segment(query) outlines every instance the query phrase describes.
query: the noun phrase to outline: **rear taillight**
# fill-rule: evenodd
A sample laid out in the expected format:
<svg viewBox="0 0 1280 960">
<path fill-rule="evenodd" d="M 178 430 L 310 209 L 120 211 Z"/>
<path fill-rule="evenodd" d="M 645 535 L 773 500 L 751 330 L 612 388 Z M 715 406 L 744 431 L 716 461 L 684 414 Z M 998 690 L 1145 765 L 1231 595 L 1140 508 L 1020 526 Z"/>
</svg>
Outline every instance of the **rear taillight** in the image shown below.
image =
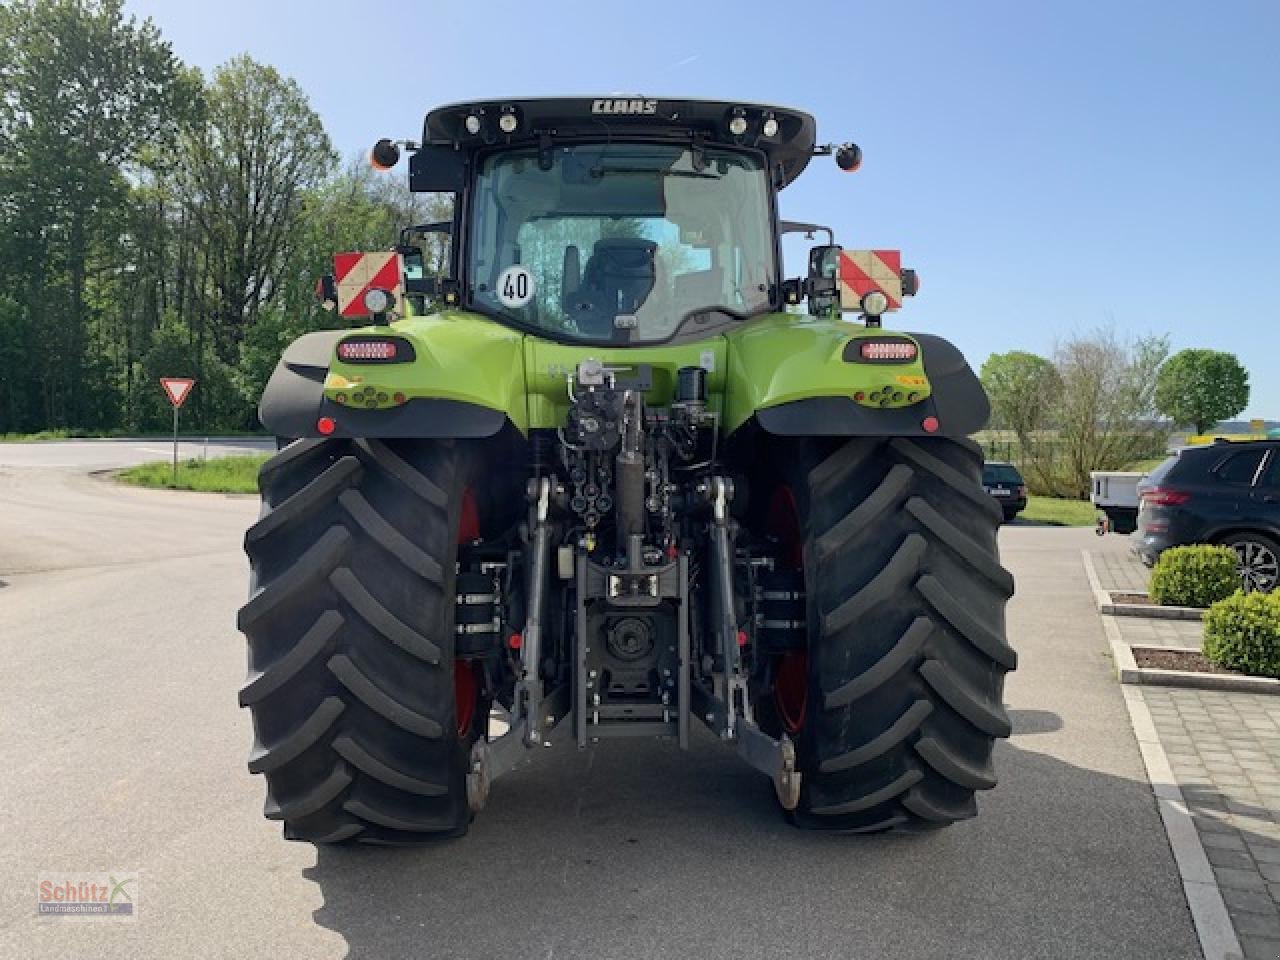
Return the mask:
<svg viewBox="0 0 1280 960">
<path fill-rule="evenodd" d="M 337 356 L 342 362 L 360 364 L 397 363 L 413 362 L 416 358 L 415 352 L 410 342 L 403 338 L 364 335 L 345 339 L 337 344 Z"/>
<path fill-rule="evenodd" d="M 398 348 L 394 341 L 357 341 L 338 344 L 338 356 L 345 361 L 376 360 L 389 360 L 395 357 Z"/>
<path fill-rule="evenodd" d="M 1143 489 L 1140 493 L 1141 500 L 1147 505 L 1158 506 L 1175 506 L 1185 504 L 1191 500 L 1191 494 L 1183 491 L 1174 490 L 1169 488 L 1157 486 Z"/>
<path fill-rule="evenodd" d="M 860 343 L 860 353 L 862 359 L 870 361 L 894 361 L 907 362 L 915 359 L 917 354 L 917 347 L 915 343 L 909 341 L 893 340 L 870 340 Z"/>
</svg>

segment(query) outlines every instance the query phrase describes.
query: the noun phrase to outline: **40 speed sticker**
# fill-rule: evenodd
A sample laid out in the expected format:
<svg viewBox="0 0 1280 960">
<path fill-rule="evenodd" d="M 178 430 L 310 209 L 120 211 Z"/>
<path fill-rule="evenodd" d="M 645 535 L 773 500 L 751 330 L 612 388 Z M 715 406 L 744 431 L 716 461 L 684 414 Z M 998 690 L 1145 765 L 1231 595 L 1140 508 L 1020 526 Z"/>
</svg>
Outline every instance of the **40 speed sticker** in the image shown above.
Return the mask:
<svg viewBox="0 0 1280 960">
<path fill-rule="evenodd" d="M 527 267 L 520 265 L 514 265 L 504 270 L 499 278 L 497 289 L 499 299 L 503 306 L 514 309 L 525 306 L 533 297 L 535 290 L 534 278 Z"/>
</svg>

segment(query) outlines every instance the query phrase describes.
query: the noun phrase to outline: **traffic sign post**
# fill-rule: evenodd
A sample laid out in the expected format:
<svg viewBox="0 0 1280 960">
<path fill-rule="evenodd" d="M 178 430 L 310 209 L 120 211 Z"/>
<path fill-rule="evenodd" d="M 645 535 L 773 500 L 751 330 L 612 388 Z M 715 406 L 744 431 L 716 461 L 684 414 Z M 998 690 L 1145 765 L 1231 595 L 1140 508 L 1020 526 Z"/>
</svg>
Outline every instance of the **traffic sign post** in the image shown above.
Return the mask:
<svg viewBox="0 0 1280 960">
<path fill-rule="evenodd" d="M 172 486 L 177 487 L 178 437 L 179 410 L 185 401 L 196 381 L 191 378 L 161 378 L 160 382 L 171 404 L 173 412 L 173 443 L 172 466 Z"/>
</svg>

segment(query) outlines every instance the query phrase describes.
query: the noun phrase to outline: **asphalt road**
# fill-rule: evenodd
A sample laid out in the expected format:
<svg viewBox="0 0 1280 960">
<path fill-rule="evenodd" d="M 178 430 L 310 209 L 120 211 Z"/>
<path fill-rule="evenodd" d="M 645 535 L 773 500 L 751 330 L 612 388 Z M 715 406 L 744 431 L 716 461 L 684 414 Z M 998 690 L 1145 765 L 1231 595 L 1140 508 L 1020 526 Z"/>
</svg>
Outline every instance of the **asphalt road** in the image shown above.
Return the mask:
<svg viewBox="0 0 1280 960">
<path fill-rule="evenodd" d="M 821 836 L 792 830 L 775 813 L 769 785 L 707 736 L 686 754 L 658 742 L 609 742 L 587 753 L 555 748 L 496 785 L 490 803 L 465 839 L 422 850 L 317 848 L 285 842 L 261 813 L 264 787 L 243 767 L 251 739 L 249 716 L 235 705 L 246 659 L 233 617 L 247 590 L 240 538 L 258 510 L 250 499 L 121 488 L 83 473 L 106 455 L 94 451 L 80 468 L 18 467 L 0 458 L 0 758 L 0 957 L 608 958 L 1178 958 L 1199 956 L 1186 905 L 1110 664 L 1078 553 L 1099 545 L 1090 531 L 1014 526 L 1002 532 L 1004 559 L 1018 579 L 1008 625 L 1022 664 L 1007 686 L 1016 735 L 997 752 L 1001 786 L 982 798 L 979 818 L 935 834 L 880 838 Z M 38 873 L 112 870 L 138 873 L 138 919 L 133 924 L 36 917 Z"/>
</svg>

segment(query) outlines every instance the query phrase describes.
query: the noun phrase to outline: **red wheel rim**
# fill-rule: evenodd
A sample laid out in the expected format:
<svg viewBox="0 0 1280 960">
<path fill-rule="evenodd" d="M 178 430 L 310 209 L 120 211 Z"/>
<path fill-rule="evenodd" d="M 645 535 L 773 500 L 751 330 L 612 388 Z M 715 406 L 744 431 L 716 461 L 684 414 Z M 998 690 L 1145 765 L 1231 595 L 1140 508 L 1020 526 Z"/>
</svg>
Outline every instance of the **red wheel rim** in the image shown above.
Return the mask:
<svg viewBox="0 0 1280 960">
<path fill-rule="evenodd" d="M 808 657 L 806 651 L 796 650 L 783 653 L 774 658 L 773 694 L 775 707 L 784 729 L 788 734 L 795 735 L 803 728 L 806 716 L 808 693 Z M 803 572 L 803 535 L 800 524 L 798 509 L 793 491 L 785 486 L 776 489 L 770 502 L 767 519 L 767 531 L 780 542 L 779 566 Z"/>
<path fill-rule="evenodd" d="M 796 734 L 803 728 L 807 706 L 808 686 L 808 659 L 806 651 L 789 651 L 777 657 L 775 662 L 774 695 L 775 705 L 785 730 L 789 734 Z"/>
<path fill-rule="evenodd" d="M 459 739 L 464 739 L 472 728 L 479 692 L 474 666 L 470 660 L 455 659 L 454 676 L 456 731 Z M 457 538 L 459 546 L 480 538 L 480 527 L 477 506 L 472 489 L 468 486 L 462 491 Z"/>
<path fill-rule="evenodd" d="M 470 731 L 473 723 L 478 695 L 478 687 L 473 666 L 470 661 L 456 658 L 454 668 L 456 731 L 459 739 L 464 739 Z"/>
<path fill-rule="evenodd" d="M 470 487 L 466 487 L 463 491 L 461 501 L 457 539 L 458 544 L 468 543 L 480 538 L 480 525 L 475 497 Z"/>
</svg>

